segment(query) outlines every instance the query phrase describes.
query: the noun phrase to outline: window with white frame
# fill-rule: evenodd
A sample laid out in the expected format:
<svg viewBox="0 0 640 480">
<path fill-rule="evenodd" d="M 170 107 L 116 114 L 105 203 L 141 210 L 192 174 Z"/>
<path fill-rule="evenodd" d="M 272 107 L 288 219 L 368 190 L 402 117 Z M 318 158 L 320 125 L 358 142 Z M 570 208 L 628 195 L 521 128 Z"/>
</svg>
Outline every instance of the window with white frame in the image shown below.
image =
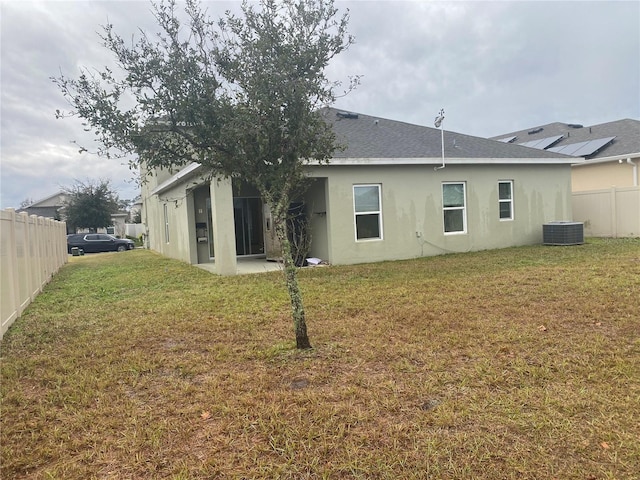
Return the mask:
<svg viewBox="0 0 640 480">
<path fill-rule="evenodd" d="M 169 222 L 168 209 L 168 205 L 164 203 L 163 208 L 164 217 L 165 235 L 165 242 L 168 243 L 170 238 L 169 235 Z"/>
<path fill-rule="evenodd" d="M 499 219 L 502 221 L 513 220 L 514 216 L 513 191 L 513 183 L 512 179 L 507 181 L 498 181 L 499 199 Z"/>
<path fill-rule="evenodd" d="M 443 222 L 445 234 L 466 233 L 466 190 L 464 182 L 448 182 L 442 184 L 443 204 Z"/>
<path fill-rule="evenodd" d="M 353 185 L 354 209 L 356 240 L 361 240 L 382 239 L 382 221 L 381 198 L 381 185 L 377 184 L 372 184 L 368 185 Z"/>
</svg>

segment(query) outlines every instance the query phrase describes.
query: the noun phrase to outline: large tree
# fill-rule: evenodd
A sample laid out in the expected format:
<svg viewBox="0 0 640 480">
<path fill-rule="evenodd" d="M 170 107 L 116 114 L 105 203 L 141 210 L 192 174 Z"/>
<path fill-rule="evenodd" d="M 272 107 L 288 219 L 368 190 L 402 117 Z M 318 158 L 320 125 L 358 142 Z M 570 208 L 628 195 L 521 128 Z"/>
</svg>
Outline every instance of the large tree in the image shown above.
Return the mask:
<svg viewBox="0 0 640 480">
<path fill-rule="evenodd" d="M 187 0 L 184 19 L 178 14 L 174 0 L 153 4 L 153 10 L 162 33 L 153 38 L 142 32 L 136 43 L 128 44 L 114 30 L 112 25 L 105 25 L 102 37 L 105 47 L 114 53 L 119 72 L 107 67 L 97 73 L 84 69 L 76 80 L 61 76 L 54 79 L 72 106 L 71 114 L 84 118 L 87 128 L 95 130 L 105 155 L 135 153 L 134 166 L 171 168 L 197 160 L 213 176 L 241 179 L 255 186 L 272 210 L 275 229 L 281 245 L 286 283 L 291 302 L 297 348 L 310 348 L 301 293 L 298 284 L 287 227 L 287 216 L 291 202 L 301 193 L 305 185 L 305 164 L 307 160 L 328 161 L 336 147 L 336 138 L 318 110 L 335 102 L 338 83 L 329 82 L 324 72 L 330 60 L 354 42 L 346 30 L 348 14 L 339 15 L 332 0 L 261 0 L 256 8 L 243 1 L 241 16 L 227 12 L 223 18 L 213 21 L 201 8 L 197 0 Z"/>
<path fill-rule="evenodd" d="M 67 187 L 63 189 L 68 196 L 67 200 L 64 204 L 64 216 L 66 222 L 75 232 L 77 228 L 87 228 L 91 231 L 95 231 L 99 228 L 104 228 L 112 225 L 111 214 L 118 212 L 118 196 L 111 188 L 109 180 L 100 180 L 86 182 L 76 181 L 72 187 Z"/>
</svg>

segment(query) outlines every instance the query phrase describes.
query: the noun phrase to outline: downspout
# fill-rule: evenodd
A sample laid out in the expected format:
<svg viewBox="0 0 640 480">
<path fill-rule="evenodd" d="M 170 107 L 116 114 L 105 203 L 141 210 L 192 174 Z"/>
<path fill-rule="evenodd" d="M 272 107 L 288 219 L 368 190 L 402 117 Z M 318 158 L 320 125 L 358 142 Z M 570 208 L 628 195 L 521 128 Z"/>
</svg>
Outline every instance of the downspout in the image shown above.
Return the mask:
<svg viewBox="0 0 640 480">
<path fill-rule="evenodd" d="M 638 186 L 638 164 L 634 162 L 633 162 L 631 158 L 627 158 L 626 160 L 627 164 L 631 165 L 633 168 L 633 186 L 636 187 Z"/>
</svg>

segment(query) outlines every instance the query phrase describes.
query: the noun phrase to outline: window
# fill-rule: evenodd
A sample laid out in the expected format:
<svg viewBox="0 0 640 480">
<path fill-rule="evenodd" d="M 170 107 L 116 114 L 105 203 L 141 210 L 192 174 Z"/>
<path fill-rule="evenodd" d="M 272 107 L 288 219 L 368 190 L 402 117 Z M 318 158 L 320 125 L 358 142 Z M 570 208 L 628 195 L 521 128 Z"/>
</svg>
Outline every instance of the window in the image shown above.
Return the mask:
<svg viewBox="0 0 640 480">
<path fill-rule="evenodd" d="M 372 185 L 353 185 L 356 240 L 382 239 L 382 228 L 380 192 L 381 186 L 376 184 Z"/>
<path fill-rule="evenodd" d="M 513 220 L 514 216 L 513 201 L 513 181 L 509 180 L 509 181 L 498 181 L 499 197 L 499 217 L 501 221 L 508 220 Z"/>
<path fill-rule="evenodd" d="M 165 242 L 169 244 L 169 225 L 168 208 L 167 204 L 164 204 L 163 207 L 165 230 Z"/>
<path fill-rule="evenodd" d="M 443 201 L 443 221 L 445 233 L 466 233 L 466 201 L 465 182 L 459 183 L 442 183 Z"/>
<path fill-rule="evenodd" d="M 113 226 L 108 226 L 110 227 L 106 227 L 106 233 L 111 235 L 115 235 L 115 227 Z"/>
</svg>

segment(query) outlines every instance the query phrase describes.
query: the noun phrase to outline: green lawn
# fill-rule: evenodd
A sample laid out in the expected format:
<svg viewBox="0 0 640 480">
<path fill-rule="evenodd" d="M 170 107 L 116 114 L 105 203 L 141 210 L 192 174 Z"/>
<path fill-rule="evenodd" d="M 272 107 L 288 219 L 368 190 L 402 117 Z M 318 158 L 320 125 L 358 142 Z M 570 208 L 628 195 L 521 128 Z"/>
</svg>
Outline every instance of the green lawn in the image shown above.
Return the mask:
<svg viewBox="0 0 640 480">
<path fill-rule="evenodd" d="M 361 479 L 638 479 L 640 460 L 640 240 L 589 240 L 586 245 L 569 247 L 528 247 L 354 266 L 305 269 L 300 272 L 313 351 L 296 351 L 282 273 L 222 278 L 144 250 L 73 257 L 9 331 L 1 343 L 1 479 L 208 479 L 212 478 Z"/>
</svg>

